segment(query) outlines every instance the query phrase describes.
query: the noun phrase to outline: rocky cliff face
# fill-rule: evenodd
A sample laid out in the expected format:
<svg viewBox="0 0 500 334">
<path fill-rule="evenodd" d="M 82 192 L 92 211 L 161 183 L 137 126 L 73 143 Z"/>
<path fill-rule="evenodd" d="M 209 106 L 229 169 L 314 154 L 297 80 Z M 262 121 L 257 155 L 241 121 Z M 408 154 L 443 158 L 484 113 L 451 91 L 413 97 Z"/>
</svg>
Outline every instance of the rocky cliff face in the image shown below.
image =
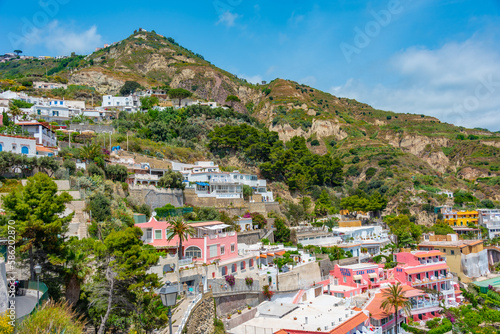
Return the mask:
<svg viewBox="0 0 500 334">
<path fill-rule="evenodd" d="M 385 138 L 390 145 L 403 149 L 403 151 L 408 152 L 422 159 L 432 167 L 440 172 L 444 173 L 449 165 L 450 167 L 450 161 L 442 151 L 440 147 L 447 147 L 449 142 L 448 138 L 438 137 L 437 138 L 414 135 L 393 136 L 388 134 Z"/>
<path fill-rule="evenodd" d="M 306 132 L 301 128 L 294 129 L 289 124 L 283 125 L 269 126 L 269 130 L 277 132 L 281 141 L 288 141 L 295 136 L 301 136 L 307 138 L 311 136 L 312 134 L 316 134 L 316 138 L 319 139 L 333 136 L 337 140 L 342 140 L 348 136 L 346 132 L 342 130 L 340 125 L 337 121 L 323 120 L 318 120 L 314 119 L 311 127 Z"/>
</svg>

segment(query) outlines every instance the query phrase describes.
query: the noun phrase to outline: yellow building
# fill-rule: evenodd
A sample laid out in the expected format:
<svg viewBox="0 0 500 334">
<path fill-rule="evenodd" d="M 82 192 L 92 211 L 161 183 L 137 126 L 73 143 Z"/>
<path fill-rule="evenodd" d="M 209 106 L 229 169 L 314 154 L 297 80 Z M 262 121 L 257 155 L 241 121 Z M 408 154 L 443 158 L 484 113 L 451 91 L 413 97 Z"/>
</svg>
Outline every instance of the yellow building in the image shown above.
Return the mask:
<svg viewBox="0 0 500 334">
<path fill-rule="evenodd" d="M 487 250 L 483 248 L 483 240 L 459 240 L 457 234 L 450 234 L 446 235 L 431 235 L 418 245 L 418 249 L 427 251 L 432 250 L 439 250 L 446 254 L 446 262 L 450 268 L 450 271 L 456 274 L 463 282 L 469 282 L 474 278 L 489 274 L 487 255 Z"/>
<path fill-rule="evenodd" d="M 479 214 L 478 211 L 470 211 L 452 211 L 443 213 L 443 220 L 451 226 L 468 226 L 477 225 L 478 223 Z"/>
</svg>

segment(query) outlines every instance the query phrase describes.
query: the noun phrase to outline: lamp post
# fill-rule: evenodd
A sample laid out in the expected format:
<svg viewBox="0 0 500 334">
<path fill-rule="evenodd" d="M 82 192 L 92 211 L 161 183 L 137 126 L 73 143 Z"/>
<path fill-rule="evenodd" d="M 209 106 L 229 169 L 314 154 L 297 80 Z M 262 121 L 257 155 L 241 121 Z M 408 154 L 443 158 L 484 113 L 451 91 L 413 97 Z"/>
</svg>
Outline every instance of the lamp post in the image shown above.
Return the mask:
<svg viewBox="0 0 500 334">
<path fill-rule="evenodd" d="M 172 330 L 171 308 L 176 304 L 178 291 L 176 287 L 172 285 L 166 285 L 161 288 L 159 292 L 163 305 L 168 308 L 169 327 L 170 333 L 171 334 L 173 333 Z"/>
<path fill-rule="evenodd" d="M 42 269 L 42 267 L 38 264 L 36 265 L 35 265 L 34 269 L 37 276 L 37 307 L 39 304 L 39 298 L 40 300 L 39 293 L 39 277 L 41 273 Z"/>
</svg>

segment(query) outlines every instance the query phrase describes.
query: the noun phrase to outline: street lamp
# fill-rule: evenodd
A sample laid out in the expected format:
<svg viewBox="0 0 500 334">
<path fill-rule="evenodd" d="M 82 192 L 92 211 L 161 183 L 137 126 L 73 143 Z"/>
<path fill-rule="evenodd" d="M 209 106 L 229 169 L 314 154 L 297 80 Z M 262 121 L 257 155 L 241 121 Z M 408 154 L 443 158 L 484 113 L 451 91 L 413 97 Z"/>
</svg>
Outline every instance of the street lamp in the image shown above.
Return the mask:
<svg viewBox="0 0 500 334">
<path fill-rule="evenodd" d="M 39 304 L 39 298 L 40 300 L 39 293 L 39 277 L 41 273 L 42 269 L 41 265 L 37 264 L 36 266 L 35 264 L 34 270 L 37 276 L 37 307 Z"/>
<path fill-rule="evenodd" d="M 169 325 L 170 334 L 172 334 L 172 329 L 171 308 L 176 304 L 178 291 L 176 287 L 172 285 L 166 285 L 161 288 L 159 292 L 162 302 L 165 307 L 168 307 L 168 311 Z"/>
</svg>

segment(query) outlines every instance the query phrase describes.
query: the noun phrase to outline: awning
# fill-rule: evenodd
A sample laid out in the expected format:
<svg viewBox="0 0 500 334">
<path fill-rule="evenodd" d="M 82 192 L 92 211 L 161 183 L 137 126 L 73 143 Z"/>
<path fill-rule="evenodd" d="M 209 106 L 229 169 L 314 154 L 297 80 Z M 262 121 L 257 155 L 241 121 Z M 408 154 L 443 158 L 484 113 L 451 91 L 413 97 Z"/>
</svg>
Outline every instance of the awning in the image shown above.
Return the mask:
<svg viewBox="0 0 500 334">
<path fill-rule="evenodd" d="M 275 253 L 277 254 L 275 255 L 282 256 L 285 254 L 285 251 L 280 251 Z"/>
<path fill-rule="evenodd" d="M 196 182 L 197 185 L 202 186 L 209 186 L 210 184 L 209 183 L 201 182 Z"/>
<path fill-rule="evenodd" d="M 274 253 L 267 253 L 268 256 L 274 256 Z"/>
<path fill-rule="evenodd" d="M 362 275 L 354 275 L 353 278 L 353 280 L 362 280 Z"/>
<path fill-rule="evenodd" d="M 378 278 L 378 275 L 375 273 L 371 273 L 367 275 L 371 278 Z"/>
<path fill-rule="evenodd" d="M 263 258 L 267 258 L 267 255 L 265 254 L 261 254 L 260 257 Z"/>
<path fill-rule="evenodd" d="M 217 224 L 219 225 L 207 226 L 203 228 L 205 229 L 212 230 L 216 230 L 223 229 L 230 226 L 231 225 L 223 224 Z"/>
</svg>

